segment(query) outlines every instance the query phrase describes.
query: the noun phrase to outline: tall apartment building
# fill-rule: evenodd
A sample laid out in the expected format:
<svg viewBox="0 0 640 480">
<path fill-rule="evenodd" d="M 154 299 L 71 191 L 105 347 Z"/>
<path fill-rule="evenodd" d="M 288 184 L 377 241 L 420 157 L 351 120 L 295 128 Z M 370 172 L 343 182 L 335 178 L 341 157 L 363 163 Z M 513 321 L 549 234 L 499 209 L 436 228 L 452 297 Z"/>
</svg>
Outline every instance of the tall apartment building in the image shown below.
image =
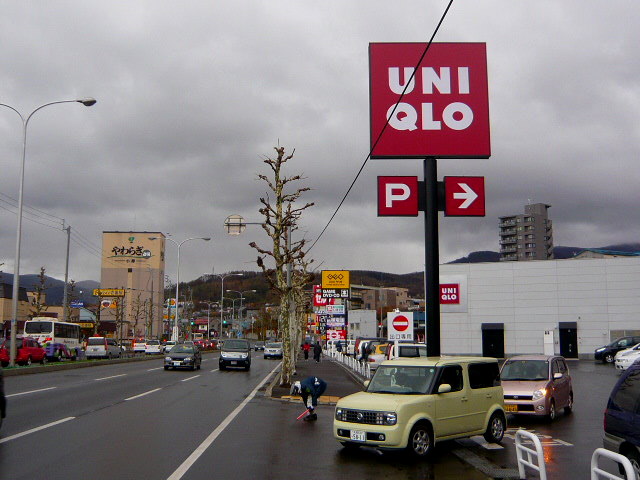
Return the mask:
<svg viewBox="0 0 640 480">
<path fill-rule="evenodd" d="M 525 214 L 520 214 L 500 217 L 499 228 L 501 261 L 521 261 L 553 259 L 553 239 L 552 222 L 548 217 L 548 209 L 552 206 L 542 203 L 525 205 Z"/>
</svg>

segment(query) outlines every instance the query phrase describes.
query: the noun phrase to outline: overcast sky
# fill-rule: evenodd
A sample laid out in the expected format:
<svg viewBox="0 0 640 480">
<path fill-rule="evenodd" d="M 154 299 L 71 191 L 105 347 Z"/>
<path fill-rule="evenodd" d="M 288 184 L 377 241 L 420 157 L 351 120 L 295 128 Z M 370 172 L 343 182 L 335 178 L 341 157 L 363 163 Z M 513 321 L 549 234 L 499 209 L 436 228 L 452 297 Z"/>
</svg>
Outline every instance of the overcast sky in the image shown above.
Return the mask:
<svg viewBox="0 0 640 480">
<path fill-rule="evenodd" d="M 66 240 L 59 217 L 72 227 L 70 278 L 100 280 L 101 231 L 161 231 L 178 241 L 194 236 L 213 236 L 212 242 L 189 242 L 181 247 L 181 280 L 191 280 L 209 271 L 257 270 L 252 241 L 266 247 L 269 240 L 259 227 L 250 225 L 241 237 L 229 237 L 222 226 L 227 215 L 240 214 L 249 222 L 259 222 L 259 199 L 267 190 L 256 175 L 269 172 L 262 161 L 279 144 L 296 155 L 287 165 L 287 174 L 303 174 L 310 190 L 301 200 L 316 203 L 302 218 L 299 234 L 313 242 L 328 221 L 369 152 L 369 89 L 368 46 L 370 42 L 427 42 L 449 2 L 444 0 L 403 1 L 352 0 L 302 1 L 81 1 L 4 1 L 0 7 L 0 101 L 27 115 L 43 103 L 93 96 L 99 102 L 90 108 L 75 103 L 49 106 L 35 114 L 28 125 L 21 274 L 37 273 L 41 265 L 54 277 L 63 278 Z M 440 218 L 440 256 L 443 263 L 477 250 L 498 250 L 498 216 L 522 213 L 527 201 L 551 204 L 555 245 L 593 247 L 638 240 L 640 231 L 639 186 L 640 121 L 639 1 L 635 0 L 455 1 L 434 41 L 444 42 L 487 42 L 492 156 L 488 159 L 438 160 L 439 175 L 486 176 L 486 218 Z M 424 218 L 377 218 L 377 175 L 422 175 L 421 160 L 370 160 L 336 218 L 309 254 L 322 269 L 364 269 L 400 273 L 422 271 L 424 260 Z M 0 106 L 0 264 L 5 276 L 13 273 L 17 216 L 11 199 L 18 199 L 22 142 L 21 119 L 9 109 Z M 176 247 L 167 243 L 167 273 L 175 281 Z"/>
</svg>

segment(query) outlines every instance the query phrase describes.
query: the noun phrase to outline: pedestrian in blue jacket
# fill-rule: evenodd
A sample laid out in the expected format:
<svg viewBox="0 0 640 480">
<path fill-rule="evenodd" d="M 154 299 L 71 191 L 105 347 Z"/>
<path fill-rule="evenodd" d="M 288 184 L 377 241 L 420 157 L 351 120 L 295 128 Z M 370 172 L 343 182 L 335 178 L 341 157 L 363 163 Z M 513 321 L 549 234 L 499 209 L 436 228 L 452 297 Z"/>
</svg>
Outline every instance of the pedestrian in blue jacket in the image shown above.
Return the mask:
<svg viewBox="0 0 640 480">
<path fill-rule="evenodd" d="M 300 395 L 309 412 L 309 414 L 303 419 L 308 421 L 313 420 L 317 420 L 317 415 L 314 410 L 317 406 L 319 397 L 324 393 L 327 387 L 327 383 L 318 377 L 310 376 L 303 380 L 294 382 L 291 388 L 291 395 Z"/>
</svg>

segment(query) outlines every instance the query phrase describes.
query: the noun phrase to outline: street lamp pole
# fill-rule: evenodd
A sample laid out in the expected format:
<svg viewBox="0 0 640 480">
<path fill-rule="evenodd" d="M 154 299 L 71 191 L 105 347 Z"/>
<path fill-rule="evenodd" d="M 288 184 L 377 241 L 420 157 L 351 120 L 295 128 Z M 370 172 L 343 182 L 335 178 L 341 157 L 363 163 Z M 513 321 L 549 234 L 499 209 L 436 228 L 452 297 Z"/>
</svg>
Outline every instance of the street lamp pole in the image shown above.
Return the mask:
<svg viewBox="0 0 640 480">
<path fill-rule="evenodd" d="M 180 257 L 180 249 L 183 244 L 189 241 L 194 240 L 201 240 L 208 241 L 212 238 L 208 237 L 194 237 L 188 238 L 182 241 L 183 242 L 178 242 L 166 236 L 164 240 L 168 240 L 177 245 L 177 263 L 176 286 L 176 297 L 175 299 L 176 303 L 175 308 L 174 325 L 172 331 L 172 335 L 171 340 L 177 343 L 179 335 L 179 324 L 178 320 L 179 312 L 179 287 Z M 149 237 L 149 240 L 155 240 L 161 237 Z"/>
<path fill-rule="evenodd" d="M 33 115 L 38 111 L 48 106 L 57 104 L 68 103 L 81 103 L 86 106 L 91 106 L 95 104 L 96 100 L 92 98 L 83 98 L 85 99 L 66 100 L 47 103 L 38 107 L 29 114 L 26 118 L 15 108 L 9 105 L 2 103 L 0 105 L 10 109 L 16 113 L 22 121 L 23 127 L 23 136 L 22 155 L 18 203 L 18 215 L 16 242 L 12 296 L 11 342 L 10 343 L 10 366 L 15 366 L 16 348 L 16 336 L 18 309 L 19 279 L 21 239 L 23 208 L 23 197 L 25 170 L 27 131 L 28 124 Z"/>
<path fill-rule="evenodd" d="M 224 288 L 224 278 L 231 276 L 243 276 L 243 273 L 235 273 L 223 274 L 207 273 L 203 275 L 212 276 L 218 276 L 221 280 L 221 284 L 220 305 L 219 303 L 220 311 L 219 336 L 221 336 L 222 332 L 223 320 L 223 314 Z"/>
<path fill-rule="evenodd" d="M 239 298 L 240 302 L 239 313 L 239 319 L 241 323 L 242 321 L 242 305 L 244 297 L 244 293 L 248 293 L 250 292 L 254 293 L 256 292 L 255 288 L 254 290 L 239 291 L 226 289 L 228 290 L 225 291 L 230 292 L 237 293 L 241 296 Z"/>
</svg>

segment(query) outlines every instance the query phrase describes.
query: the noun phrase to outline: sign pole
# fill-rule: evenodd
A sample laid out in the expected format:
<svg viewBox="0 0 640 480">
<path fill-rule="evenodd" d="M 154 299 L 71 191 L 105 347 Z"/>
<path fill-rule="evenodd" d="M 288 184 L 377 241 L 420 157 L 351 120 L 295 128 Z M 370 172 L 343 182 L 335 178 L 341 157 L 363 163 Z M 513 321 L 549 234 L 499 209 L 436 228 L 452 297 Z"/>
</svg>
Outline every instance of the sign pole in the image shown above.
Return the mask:
<svg viewBox="0 0 640 480">
<path fill-rule="evenodd" d="M 438 226 L 438 197 L 437 164 L 436 158 L 430 157 L 424 159 L 425 210 L 425 264 L 426 286 L 425 298 L 426 302 L 426 343 L 428 356 L 440 356 L 440 313 L 439 290 L 439 259 Z"/>
</svg>

